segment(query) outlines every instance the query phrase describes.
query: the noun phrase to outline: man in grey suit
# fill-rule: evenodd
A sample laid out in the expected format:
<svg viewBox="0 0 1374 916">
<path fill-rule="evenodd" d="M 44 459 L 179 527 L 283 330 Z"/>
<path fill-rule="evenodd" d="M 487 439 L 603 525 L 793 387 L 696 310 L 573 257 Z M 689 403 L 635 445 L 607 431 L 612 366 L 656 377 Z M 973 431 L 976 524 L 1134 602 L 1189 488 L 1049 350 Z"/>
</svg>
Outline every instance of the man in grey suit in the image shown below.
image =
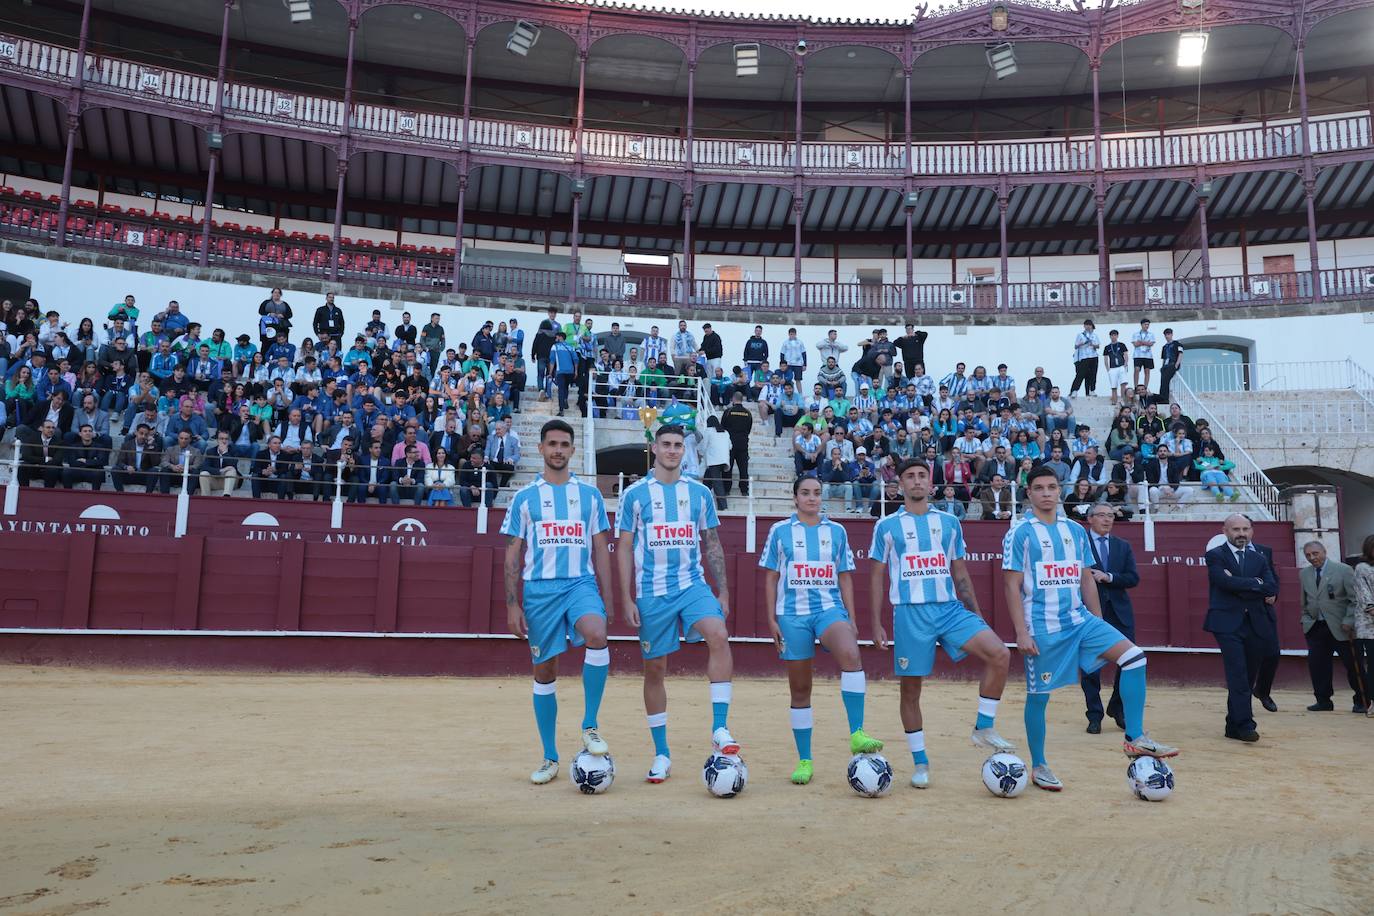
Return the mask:
<svg viewBox="0 0 1374 916">
<path fill-rule="evenodd" d="M 1308 648 L 1308 666 L 1316 702 L 1306 708 L 1312 712 L 1334 710 L 1334 696 L 1332 653 L 1336 653 L 1343 663 L 1353 695 L 1352 712 L 1363 713 L 1368 705 L 1356 673 L 1350 640 L 1354 632 L 1355 598 L 1354 574 L 1352 568 L 1341 561 L 1329 558 L 1323 543 L 1313 540 L 1303 546 L 1304 555 L 1310 566 L 1301 570 L 1302 624 Z"/>
<path fill-rule="evenodd" d="M 1133 607 L 1128 591 L 1139 584 L 1139 577 L 1131 546 L 1128 542 L 1111 534 L 1115 519 L 1114 510 L 1106 502 L 1092 505 L 1087 522 L 1092 561 L 1089 571 L 1096 582 L 1103 619 L 1117 628 L 1127 639 L 1136 640 Z M 1099 735 L 1104 714 L 1112 718 L 1121 730 L 1126 727 L 1119 690 L 1121 673 L 1118 668 L 1111 698 L 1104 711 L 1100 695 L 1101 687 L 1100 673 L 1082 674 L 1080 680 L 1085 697 L 1086 715 L 1088 720 L 1087 733 Z"/>
</svg>

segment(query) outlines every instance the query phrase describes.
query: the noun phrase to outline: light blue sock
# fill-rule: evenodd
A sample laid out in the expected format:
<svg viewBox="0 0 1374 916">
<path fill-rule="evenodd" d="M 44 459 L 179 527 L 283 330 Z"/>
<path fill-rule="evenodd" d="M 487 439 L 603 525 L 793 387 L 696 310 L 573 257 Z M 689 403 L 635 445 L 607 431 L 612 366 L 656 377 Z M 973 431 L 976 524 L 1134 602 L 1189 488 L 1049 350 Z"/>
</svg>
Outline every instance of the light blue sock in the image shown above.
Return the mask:
<svg viewBox="0 0 1374 916">
<path fill-rule="evenodd" d="M 713 717 L 712 731 L 727 726 L 729 708 L 732 697 L 732 683 L 728 682 L 710 682 L 710 693 L 712 705 Z"/>
<path fill-rule="evenodd" d="M 542 683 L 535 681 L 533 689 L 533 704 L 537 726 L 546 759 L 555 761 L 559 760 L 556 748 L 556 729 L 557 711 L 556 682 Z"/>
<path fill-rule="evenodd" d="M 1031 754 L 1033 767 L 1046 764 L 1044 749 L 1047 733 L 1046 710 L 1049 694 L 1027 694 L 1024 714 L 1024 720 L 1027 736 L 1027 741 Z"/>
<path fill-rule="evenodd" d="M 1120 673 L 1120 691 L 1124 716 L 1126 723 L 1125 733 L 1128 740 L 1140 737 L 1144 730 L 1143 724 L 1146 695 L 1146 666 L 1143 654 L 1139 661 L 1132 666 L 1123 668 Z"/>
<path fill-rule="evenodd" d="M 584 717 L 582 723 L 582 729 L 597 728 L 597 717 L 608 677 L 610 657 L 608 646 L 600 649 L 586 649 L 582 674 L 584 694 Z"/>
<path fill-rule="evenodd" d="M 866 678 L 864 672 L 860 671 L 842 671 L 840 680 L 842 701 L 845 707 L 850 734 L 863 728 L 866 691 Z"/>
<path fill-rule="evenodd" d="M 975 729 L 987 729 L 994 727 L 996 711 L 1001 698 L 990 698 L 979 695 L 978 711 L 975 723 Z"/>
<path fill-rule="evenodd" d="M 798 754 L 799 760 L 812 760 L 813 711 L 811 707 L 790 709 L 790 719 Z"/>
<path fill-rule="evenodd" d="M 666 737 L 666 712 L 655 714 L 651 714 L 646 717 L 654 744 L 655 754 L 667 757 L 671 757 Z"/>
<path fill-rule="evenodd" d="M 906 732 L 909 749 L 912 755 L 913 763 L 917 765 L 929 765 L 929 760 L 925 748 L 924 730 L 919 730 Z"/>
</svg>

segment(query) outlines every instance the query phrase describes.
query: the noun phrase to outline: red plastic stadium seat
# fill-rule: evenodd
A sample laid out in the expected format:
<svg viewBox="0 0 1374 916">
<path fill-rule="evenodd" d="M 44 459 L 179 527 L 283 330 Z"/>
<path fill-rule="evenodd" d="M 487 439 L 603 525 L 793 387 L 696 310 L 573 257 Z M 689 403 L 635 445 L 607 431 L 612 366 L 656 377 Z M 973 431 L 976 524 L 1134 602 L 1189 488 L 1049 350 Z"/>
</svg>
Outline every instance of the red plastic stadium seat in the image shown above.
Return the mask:
<svg viewBox="0 0 1374 916">
<path fill-rule="evenodd" d="M 96 205 L 94 201 L 80 199 L 72 202 L 70 207 L 77 209 L 92 210 L 96 209 Z"/>
<path fill-rule="evenodd" d="M 305 232 L 299 231 L 292 231 L 289 237 L 293 240 L 303 241 L 308 240 L 309 236 Z"/>
<path fill-rule="evenodd" d="M 7 186 L 0 186 L 0 195 L 9 196 L 15 196 L 15 191 L 13 187 Z"/>
<path fill-rule="evenodd" d="M 147 212 L 143 208 L 131 207 L 124 212 L 130 217 L 147 218 Z"/>
<path fill-rule="evenodd" d="M 418 250 L 421 255 L 434 255 L 438 254 L 438 250 L 434 246 L 426 245 L 420 247 Z"/>
<path fill-rule="evenodd" d="M 121 207 L 112 203 L 105 203 L 100 206 L 101 213 L 106 213 L 117 214 L 123 212 Z"/>
<path fill-rule="evenodd" d="M 286 232 L 279 228 L 274 228 L 266 232 L 268 237 L 276 239 L 285 238 L 286 236 Z"/>
<path fill-rule="evenodd" d="M 452 248 L 446 247 L 440 250 L 439 255 L 444 258 L 453 258 L 455 254 L 455 250 Z"/>
<path fill-rule="evenodd" d="M 373 242 L 371 240 L 363 239 L 357 241 L 355 244 L 358 248 L 371 249 L 375 247 Z"/>
<path fill-rule="evenodd" d="M 317 243 L 324 243 L 328 244 L 332 243 L 332 239 L 329 235 L 319 234 L 313 235 L 310 240 Z"/>
<path fill-rule="evenodd" d="M 251 225 L 244 227 L 243 231 L 247 234 L 254 235 L 261 235 L 265 232 L 261 227 Z"/>
<path fill-rule="evenodd" d="M 198 222 L 187 215 L 181 214 L 174 217 L 174 222 L 181 224 L 195 224 Z M 212 228 L 214 224 L 212 219 Z"/>
<path fill-rule="evenodd" d="M 25 189 L 20 195 L 24 200 L 43 201 L 43 196 L 39 193 L 29 189 Z"/>
<path fill-rule="evenodd" d="M 46 202 L 50 204 L 55 206 L 60 205 L 61 201 L 61 195 L 53 194 L 46 197 Z"/>
</svg>

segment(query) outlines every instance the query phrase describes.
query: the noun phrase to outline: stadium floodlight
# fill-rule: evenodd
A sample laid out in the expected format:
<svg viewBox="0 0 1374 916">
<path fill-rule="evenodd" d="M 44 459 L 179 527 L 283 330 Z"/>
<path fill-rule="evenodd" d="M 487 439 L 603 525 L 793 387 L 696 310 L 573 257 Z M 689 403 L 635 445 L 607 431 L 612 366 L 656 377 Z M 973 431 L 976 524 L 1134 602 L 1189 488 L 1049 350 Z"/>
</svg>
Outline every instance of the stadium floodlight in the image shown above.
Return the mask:
<svg viewBox="0 0 1374 916">
<path fill-rule="evenodd" d="M 313 4 L 312 0 L 283 0 L 284 6 L 288 9 L 291 23 L 309 22 L 312 18 L 313 12 Z"/>
<path fill-rule="evenodd" d="M 988 63 L 997 79 L 1001 80 L 1013 75 L 1018 72 L 1013 44 L 1008 42 L 999 44 L 988 48 L 986 54 Z"/>
<path fill-rule="evenodd" d="M 734 57 L 737 77 L 755 76 L 759 75 L 760 47 L 758 43 L 743 43 L 734 45 Z"/>
<path fill-rule="evenodd" d="M 1177 66 L 1184 68 L 1201 67 L 1209 38 L 1208 33 L 1203 31 L 1186 31 L 1180 32 L 1177 57 Z"/>
<path fill-rule="evenodd" d="M 536 44 L 541 32 L 540 28 L 524 20 L 517 20 L 507 39 L 506 46 L 507 51 L 518 56 L 527 56 L 531 48 Z"/>
</svg>

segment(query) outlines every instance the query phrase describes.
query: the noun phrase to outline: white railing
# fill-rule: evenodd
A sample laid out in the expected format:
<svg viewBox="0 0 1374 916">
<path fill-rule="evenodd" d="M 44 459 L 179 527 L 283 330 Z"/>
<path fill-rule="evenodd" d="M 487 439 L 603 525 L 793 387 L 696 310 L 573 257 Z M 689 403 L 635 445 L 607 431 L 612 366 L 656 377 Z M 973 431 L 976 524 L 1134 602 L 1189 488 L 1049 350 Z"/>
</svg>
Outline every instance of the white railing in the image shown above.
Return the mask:
<svg viewBox="0 0 1374 916">
<path fill-rule="evenodd" d="M 885 142 L 803 142 L 801 150 L 802 169 L 813 174 L 873 173 L 931 175 L 972 175 L 1083 172 L 1095 166 L 1091 136 L 1054 139 L 914 143 L 908 164 L 904 143 L 896 139 Z M 225 85 L 225 116 L 242 121 L 289 124 L 312 130 L 340 130 L 346 121 L 360 133 L 451 147 L 463 144 L 462 119 L 456 115 L 357 103 L 347 119 L 340 99 L 233 83 Z M 1109 135 L 1102 137 L 1102 165 L 1107 170 L 1192 166 L 1293 157 L 1301 153 L 1301 127 L 1297 120 L 1274 123 Z M 94 97 L 105 92 L 127 97 L 153 97 L 175 106 L 209 110 L 214 104 L 214 79 L 92 54 L 86 65 L 87 88 Z M 523 124 L 474 118 L 471 122 L 471 148 L 539 159 L 571 161 L 577 148 L 570 126 Z M 693 148 L 694 169 L 704 172 L 791 172 L 797 155 L 796 143 L 786 140 L 697 138 Z M 583 152 L 587 159 L 680 168 L 686 165 L 686 142 L 679 137 L 587 129 L 583 135 Z M 75 79 L 75 50 L 20 38 L 12 42 L 14 53 L 0 58 L 0 69 L 59 83 Z M 1308 126 L 1314 154 L 1367 148 L 1374 144 L 1369 111 L 1313 117 Z"/>
<path fill-rule="evenodd" d="M 1279 436 L 1298 435 L 1321 436 L 1325 439 L 1357 437 L 1363 439 L 1374 433 L 1374 405 L 1353 392 L 1343 392 L 1343 399 L 1328 401 L 1305 399 L 1299 402 L 1292 401 L 1261 403 L 1248 400 L 1222 400 L 1224 395 L 1206 398 L 1212 412 L 1234 435 L 1255 436 Z"/>
<path fill-rule="evenodd" d="M 1184 364 L 1179 374 L 1195 392 L 1227 392 L 1231 391 L 1280 392 L 1299 390 L 1336 390 L 1356 387 L 1355 365 L 1350 359 L 1304 362 L 1210 364 L 1188 364 L 1186 352 Z"/>
<path fill-rule="evenodd" d="M 1248 489 L 1256 502 L 1256 511 L 1263 514 L 1266 520 L 1282 520 L 1286 511 L 1286 503 L 1282 498 L 1277 487 L 1262 469 L 1209 409 L 1182 377 L 1174 377 L 1170 390 L 1173 401 L 1179 403 L 1184 413 L 1194 420 L 1206 419 L 1212 431 L 1213 438 L 1218 442 L 1227 458 L 1235 464 L 1234 477 Z"/>
</svg>

